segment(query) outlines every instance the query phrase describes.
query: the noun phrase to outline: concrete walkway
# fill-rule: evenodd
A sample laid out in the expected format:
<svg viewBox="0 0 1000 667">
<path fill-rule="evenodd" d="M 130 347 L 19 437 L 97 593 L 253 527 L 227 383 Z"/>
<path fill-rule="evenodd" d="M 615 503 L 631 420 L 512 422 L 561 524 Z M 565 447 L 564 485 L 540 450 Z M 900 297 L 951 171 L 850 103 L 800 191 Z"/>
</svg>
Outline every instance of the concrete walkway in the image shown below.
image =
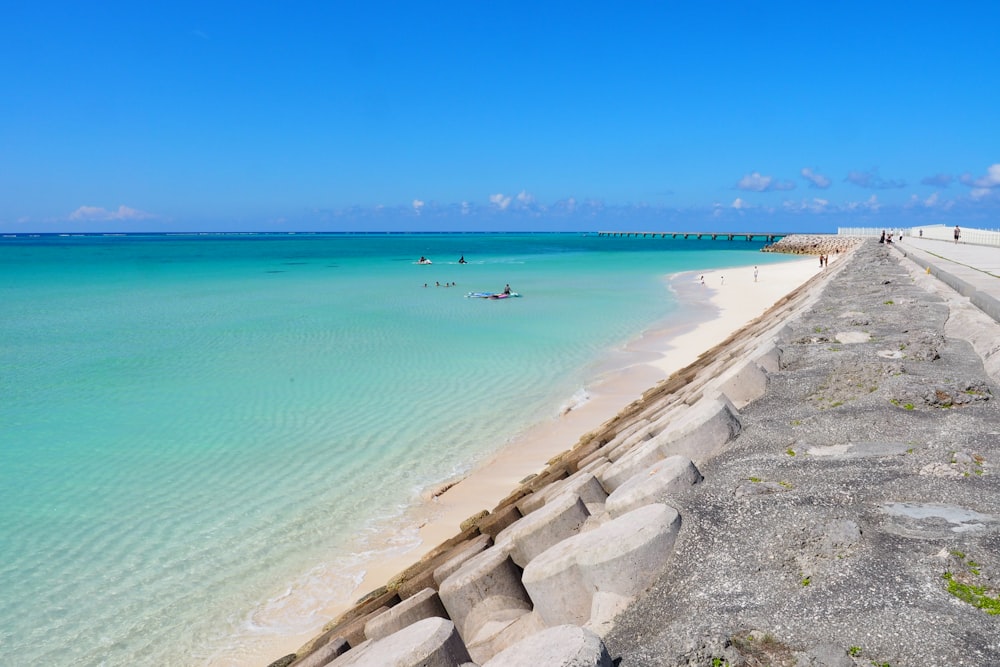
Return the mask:
<svg viewBox="0 0 1000 667">
<path fill-rule="evenodd" d="M 894 249 L 906 256 L 964 296 L 969 298 L 971 303 L 1000 323 L 1000 248 L 910 237 L 906 237 L 903 241 L 892 244 Z"/>
</svg>

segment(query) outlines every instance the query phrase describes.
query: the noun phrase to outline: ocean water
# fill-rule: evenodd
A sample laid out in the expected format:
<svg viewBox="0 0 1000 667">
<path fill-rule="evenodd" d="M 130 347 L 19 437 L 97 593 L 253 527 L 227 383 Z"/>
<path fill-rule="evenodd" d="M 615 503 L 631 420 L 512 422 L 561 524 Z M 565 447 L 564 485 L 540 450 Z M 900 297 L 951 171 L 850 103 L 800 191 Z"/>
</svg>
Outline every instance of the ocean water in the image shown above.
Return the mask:
<svg viewBox="0 0 1000 667">
<path fill-rule="evenodd" d="M 759 253 L 760 243 L 605 238 L 573 234 L 480 234 L 262 235 L 51 236 L 0 238 L 0 664 L 119 665 L 201 665 L 228 656 L 237 665 L 262 636 L 314 628 L 319 597 L 351 599 L 369 550 L 410 547 L 416 534 L 398 528 L 401 514 L 425 489 L 461 473 L 519 433 L 579 399 L 605 358 L 656 321 L 684 317 L 665 279 L 675 272 L 782 261 L 780 256 Z M 507 283 L 523 297 L 497 301 L 465 298 L 466 292 L 500 290 Z M 422 254 L 434 264 L 416 265 Z"/>
</svg>

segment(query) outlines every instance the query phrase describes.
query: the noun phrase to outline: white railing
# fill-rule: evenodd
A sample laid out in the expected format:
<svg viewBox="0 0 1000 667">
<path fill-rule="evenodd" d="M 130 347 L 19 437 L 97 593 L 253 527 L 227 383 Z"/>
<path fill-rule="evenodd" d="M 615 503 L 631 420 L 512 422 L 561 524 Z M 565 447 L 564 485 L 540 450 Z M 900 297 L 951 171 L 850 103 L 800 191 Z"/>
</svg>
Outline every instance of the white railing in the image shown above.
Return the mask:
<svg viewBox="0 0 1000 667">
<path fill-rule="evenodd" d="M 937 240 L 954 241 L 954 227 L 945 225 L 927 225 L 908 228 L 878 228 L 872 227 L 838 228 L 838 235 L 870 237 L 880 237 L 883 231 L 906 236 Z M 960 227 L 960 239 L 962 243 L 1000 247 L 1000 230 L 995 230 Z"/>
</svg>

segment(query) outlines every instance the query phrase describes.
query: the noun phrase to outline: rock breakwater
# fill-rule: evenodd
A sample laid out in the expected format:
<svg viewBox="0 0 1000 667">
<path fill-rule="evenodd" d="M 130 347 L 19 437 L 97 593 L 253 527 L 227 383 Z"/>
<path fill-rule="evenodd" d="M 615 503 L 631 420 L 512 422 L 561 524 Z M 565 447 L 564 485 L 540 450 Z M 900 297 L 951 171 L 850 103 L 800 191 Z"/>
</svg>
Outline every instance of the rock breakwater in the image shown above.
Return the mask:
<svg viewBox="0 0 1000 667">
<path fill-rule="evenodd" d="M 803 254 L 826 255 L 837 254 L 851 250 L 864 241 L 859 237 L 813 234 L 809 235 L 803 234 L 795 234 L 784 237 L 775 243 L 762 248 L 762 252 L 773 252 L 793 254 Z"/>
</svg>

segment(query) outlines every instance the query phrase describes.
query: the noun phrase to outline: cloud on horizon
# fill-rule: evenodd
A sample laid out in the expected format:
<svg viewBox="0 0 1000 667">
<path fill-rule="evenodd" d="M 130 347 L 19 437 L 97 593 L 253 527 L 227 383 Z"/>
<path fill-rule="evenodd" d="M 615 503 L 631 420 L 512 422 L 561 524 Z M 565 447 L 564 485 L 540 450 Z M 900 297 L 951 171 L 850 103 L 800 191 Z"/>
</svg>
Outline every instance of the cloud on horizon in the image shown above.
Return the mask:
<svg viewBox="0 0 1000 667">
<path fill-rule="evenodd" d="M 883 179 L 878 173 L 878 169 L 874 168 L 868 171 L 851 171 L 844 180 L 857 186 L 868 189 L 894 189 L 906 187 L 905 181 L 889 180 Z"/>
<path fill-rule="evenodd" d="M 117 210 L 109 210 L 101 207 L 87 206 L 81 206 L 69 215 L 68 219 L 74 221 L 128 221 L 156 219 L 156 215 L 122 205 L 121 204 Z"/>
<path fill-rule="evenodd" d="M 953 176 L 949 174 L 940 173 L 921 179 L 920 183 L 923 185 L 946 188 L 955 180 Z"/>
<path fill-rule="evenodd" d="M 829 188 L 832 182 L 830 178 L 826 176 L 813 171 L 811 168 L 805 167 L 800 170 L 801 176 L 807 180 L 812 188 L 825 189 Z"/>
<path fill-rule="evenodd" d="M 1000 163 L 996 163 L 988 167 L 986 175 L 980 178 L 975 179 L 968 173 L 962 175 L 960 180 L 962 184 L 979 189 L 990 189 L 1000 187 Z"/>
<path fill-rule="evenodd" d="M 763 175 L 758 172 L 754 172 L 745 175 L 737 182 L 736 189 L 753 192 L 782 191 L 792 190 L 797 187 L 792 181 L 780 181 L 771 176 L 767 176 Z"/>
</svg>

